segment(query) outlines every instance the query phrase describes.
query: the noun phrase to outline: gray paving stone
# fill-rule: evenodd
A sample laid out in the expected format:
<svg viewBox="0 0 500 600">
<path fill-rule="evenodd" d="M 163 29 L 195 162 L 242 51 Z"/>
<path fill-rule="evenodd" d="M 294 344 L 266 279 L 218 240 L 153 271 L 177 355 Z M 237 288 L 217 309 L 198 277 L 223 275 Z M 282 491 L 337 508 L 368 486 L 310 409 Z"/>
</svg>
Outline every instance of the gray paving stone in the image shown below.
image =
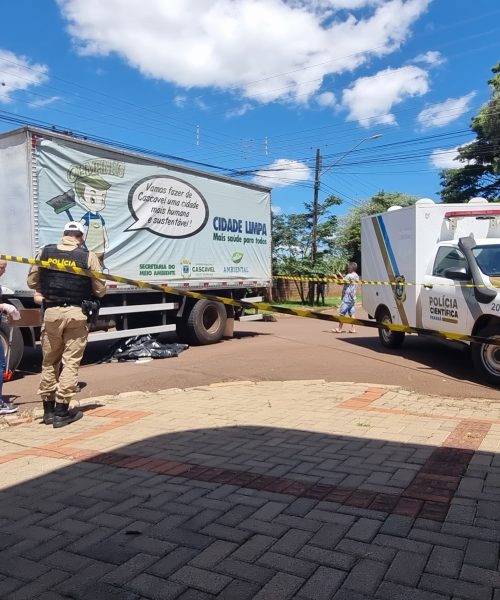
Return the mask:
<svg viewBox="0 0 500 600">
<path fill-rule="evenodd" d="M 412 588 L 397 584 L 383 581 L 376 593 L 375 598 L 383 600 L 449 600 L 450 596 L 418 589 Z"/>
<path fill-rule="evenodd" d="M 240 543 L 240 544 L 247 540 L 252 535 L 250 531 L 233 527 L 213 523 L 205 527 L 201 531 L 202 534 L 232 542 Z"/>
<path fill-rule="evenodd" d="M 256 560 L 274 544 L 277 540 L 277 538 L 259 534 L 255 535 L 242 545 L 233 553 L 232 558 L 245 561 L 252 562 Z"/>
<path fill-rule="evenodd" d="M 142 573 L 126 584 L 127 588 L 137 593 L 141 596 L 153 600 L 175 600 L 185 588 L 181 585 L 146 573 Z"/>
<path fill-rule="evenodd" d="M 363 594 L 360 594 L 354 591 L 349 589 L 345 589 L 341 587 L 335 595 L 334 594 L 333 600 L 373 600 L 373 596 L 367 596 Z"/>
<path fill-rule="evenodd" d="M 362 593 L 374 594 L 380 583 L 387 569 L 387 565 L 383 563 L 366 558 L 361 560 L 352 568 L 345 581 L 343 587 Z"/>
<path fill-rule="evenodd" d="M 260 588 L 260 585 L 244 581 L 234 580 L 217 596 L 217 600 L 252 600 L 256 595 Z"/>
<path fill-rule="evenodd" d="M 218 572 L 238 579 L 255 583 L 262 585 L 266 583 L 275 575 L 276 571 L 265 567 L 233 559 L 226 559 L 219 563 L 215 568 Z"/>
<path fill-rule="evenodd" d="M 499 555 L 500 553 L 500 544 L 486 541 L 470 539 L 467 548 L 465 555 L 464 562 L 473 565 L 489 569 L 496 569 Z"/>
<path fill-rule="evenodd" d="M 26 581 L 19 580 L 13 577 L 5 577 L 0 580 L 0 598 L 8 597 L 6 596 L 15 590 L 20 588 L 26 585 Z"/>
<path fill-rule="evenodd" d="M 102 579 L 103 582 L 115 585 L 121 585 L 132 579 L 141 573 L 153 564 L 158 561 L 158 557 L 146 554 L 139 553 L 127 561 L 105 575 Z"/>
<path fill-rule="evenodd" d="M 387 518 L 381 526 L 380 533 L 395 536 L 402 537 L 406 537 L 410 531 L 413 526 L 415 519 L 406 516 L 391 514 Z"/>
<path fill-rule="evenodd" d="M 258 520 L 253 518 L 250 518 L 245 520 L 240 523 L 239 528 L 248 530 L 253 532 L 278 538 L 285 534 L 289 527 L 286 525 L 284 525 L 277 522 L 272 523 Z"/>
<path fill-rule="evenodd" d="M 315 569 L 317 565 L 287 555 L 279 554 L 272 552 L 267 552 L 258 559 L 259 564 L 264 565 L 276 570 L 296 575 L 300 577 L 307 577 L 311 575 Z"/>
<path fill-rule="evenodd" d="M 184 523 L 179 522 L 183 529 L 188 529 L 192 531 L 196 532 L 211 524 L 219 518 L 224 514 L 220 511 L 211 509 L 203 509 L 195 515 L 191 517 L 185 517 Z"/>
<path fill-rule="evenodd" d="M 310 545 L 313 545 L 328 549 L 333 549 L 345 535 L 347 528 L 346 526 L 336 525 L 328 523 L 321 527 L 321 529 L 313 536 L 309 542 Z"/>
<path fill-rule="evenodd" d="M 184 566 L 169 578 L 177 583 L 205 591 L 214 594 L 218 593 L 231 582 L 231 578 L 227 576 L 190 566 Z"/>
<path fill-rule="evenodd" d="M 491 597 L 492 592 L 492 588 L 487 586 L 436 575 L 428 574 L 424 574 L 421 579 L 418 587 L 424 589 L 445 595 L 453 594 L 468 600 L 484 600 Z"/>
<path fill-rule="evenodd" d="M 140 600 L 140 596 L 134 592 L 125 590 L 121 587 L 115 586 L 108 583 L 100 582 L 92 582 L 87 586 L 76 589 L 70 596 L 76 600 L 87 600 L 91 598 L 93 600 Z"/>
<path fill-rule="evenodd" d="M 317 500 L 305 498 L 299 498 L 292 502 L 284 511 L 284 513 L 289 515 L 301 517 L 306 515 L 318 504 Z"/>
<path fill-rule="evenodd" d="M 464 558 L 464 551 L 452 548 L 448 548 L 440 546 L 435 546 L 432 551 L 427 564 L 426 569 L 427 572 L 454 578 L 458 577 Z"/>
<path fill-rule="evenodd" d="M 468 540 L 464 537 L 431 531 L 413 529 L 409 535 L 409 539 L 412 539 L 425 542 L 436 545 L 463 550 L 465 550 Z"/>
<path fill-rule="evenodd" d="M 46 573 L 40 578 L 25 585 L 11 593 L 8 596 L 9 600 L 32 600 L 37 597 L 42 593 L 46 591 L 50 591 L 51 588 L 67 578 L 69 574 L 57 568 Z"/>
<path fill-rule="evenodd" d="M 353 515 L 343 514 L 336 511 L 320 510 L 317 508 L 308 513 L 307 518 L 316 521 L 330 523 L 345 527 L 345 531 L 351 526 L 355 524 L 357 518 Z"/>
<path fill-rule="evenodd" d="M 378 532 L 382 524 L 380 521 L 363 518 L 361 518 L 352 526 L 346 534 L 346 537 L 352 539 L 363 542 L 371 542 L 375 536 Z"/>
<path fill-rule="evenodd" d="M 296 558 L 320 564 L 321 565 L 347 571 L 355 564 L 356 558 L 350 555 L 313 546 L 306 545 L 296 554 Z"/>
<path fill-rule="evenodd" d="M 138 553 L 134 550 L 129 549 L 108 540 L 92 545 L 84 549 L 80 550 L 80 554 L 88 557 L 92 559 L 117 565 L 122 564 L 135 556 Z"/>
<path fill-rule="evenodd" d="M 385 576 L 385 579 L 396 583 L 408 586 L 416 586 L 419 580 L 427 562 L 427 557 L 428 556 L 405 551 L 399 551 L 390 566 Z"/>
<path fill-rule="evenodd" d="M 100 579 L 113 569 L 113 565 L 109 563 L 105 563 L 96 561 L 92 561 L 92 563 L 72 576 L 63 581 L 54 588 L 54 591 L 58 592 L 64 595 L 74 596 L 83 593 L 82 590 L 86 589 L 94 582 Z"/>
<path fill-rule="evenodd" d="M 3 551 L 0 561 L 0 574 L 24 581 L 31 581 L 40 577 L 49 570 L 49 567 L 31 560 L 26 559 L 7 551 Z"/>
<path fill-rule="evenodd" d="M 238 525 L 244 520 L 250 517 L 255 511 L 255 507 L 242 505 L 237 505 L 217 519 L 217 524 L 234 527 Z"/>
<path fill-rule="evenodd" d="M 214 541 L 214 538 L 209 536 L 183 529 L 175 529 L 159 531 L 156 527 L 151 530 L 151 535 L 167 541 L 200 550 L 202 550 L 209 546 Z"/>
<path fill-rule="evenodd" d="M 164 556 L 176 548 L 176 544 L 145 535 L 138 535 L 128 542 L 128 547 L 134 549 L 138 552 L 159 556 Z"/>
<path fill-rule="evenodd" d="M 75 573 L 91 564 L 93 560 L 87 556 L 83 556 L 79 554 L 68 552 L 64 550 L 59 550 L 48 556 L 43 561 L 44 563 L 56 568 L 58 568 L 71 573 Z"/>
<path fill-rule="evenodd" d="M 147 568 L 147 572 L 160 577 L 166 578 L 193 559 L 199 554 L 195 549 L 180 546 L 171 551 L 168 555 L 158 561 L 151 566 Z"/>
<path fill-rule="evenodd" d="M 37 562 L 51 556 L 61 549 L 68 545 L 72 539 L 68 534 L 60 534 L 52 539 L 27 550 L 21 552 L 23 557 Z M 4 533 L 0 537 L 0 552 L 3 548 L 2 547 L 4 540 Z M 15 544 L 9 542 L 9 537 L 5 541 L 7 542 L 5 548 L 13 546 Z"/>
<path fill-rule="evenodd" d="M 392 561 L 396 554 L 396 549 L 372 544 L 367 544 L 362 542 L 358 542 L 354 540 L 343 539 L 337 546 L 335 550 L 342 553 L 351 554 L 357 557 L 369 557 L 374 560 L 388 563 Z"/>
<path fill-rule="evenodd" d="M 471 565 L 464 564 L 461 573 L 461 578 L 465 580 L 497 588 L 500 588 L 500 573 L 496 570 L 486 569 Z"/>
<path fill-rule="evenodd" d="M 289 515 L 282 513 L 275 519 L 275 523 L 279 523 L 290 527 L 296 529 L 313 532 L 317 532 L 324 524 L 319 521 L 315 520 L 297 516 Z"/>
<path fill-rule="evenodd" d="M 216 565 L 223 560 L 238 548 L 238 544 L 221 540 L 217 540 L 207 548 L 191 560 L 189 564 L 192 566 L 208 569 Z"/>
<path fill-rule="evenodd" d="M 500 530 L 494 530 L 487 528 L 455 523 L 445 522 L 442 527 L 442 532 L 447 533 L 461 537 L 466 537 L 472 539 L 476 539 L 495 542 L 500 542 Z"/>
<path fill-rule="evenodd" d="M 290 505 L 286 503 L 280 502 L 268 502 L 253 514 L 253 519 L 264 521 L 271 521 Z"/>
<path fill-rule="evenodd" d="M 410 552 L 414 552 L 422 554 L 429 555 L 432 548 L 431 544 L 419 541 L 393 536 L 382 534 L 378 534 L 373 541 L 374 544 L 397 549 L 398 550 L 405 550 Z"/>
<path fill-rule="evenodd" d="M 313 535 L 313 533 L 296 529 L 291 529 L 273 545 L 272 552 L 289 555 L 293 556 L 308 542 Z"/>
<path fill-rule="evenodd" d="M 179 596 L 176 600 L 214 600 L 214 595 L 203 592 L 199 590 L 192 589 L 188 589 Z"/>
<path fill-rule="evenodd" d="M 315 572 L 307 581 L 301 589 L 299 593 L 300 598 L 304 598 L 310 600 L 330 600 L 338 589 L 346 577 L 346 573 L 336 569 L 320 566 Z"/>
<path fill-rule="evenodd" d="M 284 573 L 278 573 L 254 596 L 254 600 L 287 600 L 295 594 L 304 583 L 304 579 Z"/>
</svg>

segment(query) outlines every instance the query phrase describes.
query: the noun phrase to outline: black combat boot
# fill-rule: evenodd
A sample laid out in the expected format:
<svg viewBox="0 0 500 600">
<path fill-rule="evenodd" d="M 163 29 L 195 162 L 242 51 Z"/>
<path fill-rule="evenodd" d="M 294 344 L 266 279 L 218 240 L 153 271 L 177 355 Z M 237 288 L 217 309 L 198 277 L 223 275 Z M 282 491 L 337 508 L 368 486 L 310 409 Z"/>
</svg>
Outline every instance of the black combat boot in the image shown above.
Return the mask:
<svg viewBox="0 0 500 600">
<path fill-rule="evenodd" d="M 47 425 L 51 425 L 54 421 L 55 405 L 55 400 L 43 400 L 43 407 L 44 411 L 43 416 L 43 423 Z"/>
<path fill-rule="evenodd" d="M 82 418 L 84 413 L 75 409 L 68 410 L 68 403 L 55 402 L 55 412 L 53 422 L 53 427 L 58 428 L 63 427 L 72 423 Z"/>
</svg>

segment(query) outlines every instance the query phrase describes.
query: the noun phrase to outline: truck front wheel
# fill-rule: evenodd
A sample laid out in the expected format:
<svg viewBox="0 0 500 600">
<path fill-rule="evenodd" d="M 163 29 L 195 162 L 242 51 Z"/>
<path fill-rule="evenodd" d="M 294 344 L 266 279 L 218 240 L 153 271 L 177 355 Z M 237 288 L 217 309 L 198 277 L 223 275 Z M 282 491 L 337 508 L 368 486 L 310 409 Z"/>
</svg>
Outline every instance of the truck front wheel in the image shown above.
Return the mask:
<svg viewBox="0 0 500 600">
<path fill-rule="evenodd" d="M 12 340 L 9 358 L 9 364 L 5 367 L 12 372 L 16 370 L 20 363 L 24 352 L 24 342 L 22 334 L 18 327 L 12 327 Z M 5 357 L 7 358 L 9 343 L 9 339 L 10 327 L 2 322 L 0 325 L 0 342 L 3 346 Z"/>
<path fill-rule="evenodd" d="M 484 343 L 472 343 L 471 348 L 471 352 L 473 364 L 476 371 L 481 378 L 496 385 L 500 385 L 500 346 Z M 490 338 L 494 338 L 500 342 L 500 325 L 493 325 L 477 332 L 478 337 Z"/>
<path fill-rule="evenodd" d="M 383 328 L 379 328 L 378 331 L 379 338 L 382 345 L 387 348 L 399 348 L 403 343 L 405 336 L 405 332 L 396 332 Z M 376 320 L 380 323 L 385 323 L 392 324 L 392 318 L 388 309 L 384 307 L 378 310 Z"/>
<path fill-rule="evenodd" d="M 191 310 L 178 329 L 178 332 L 184 340 L 193 345 L 203 345 L 215 343 L 221 340 L 224 334 L 227 320 L 226 309 L 222 303 L 209 300 L 198 300 L 194 305 Z"/>
</svg>

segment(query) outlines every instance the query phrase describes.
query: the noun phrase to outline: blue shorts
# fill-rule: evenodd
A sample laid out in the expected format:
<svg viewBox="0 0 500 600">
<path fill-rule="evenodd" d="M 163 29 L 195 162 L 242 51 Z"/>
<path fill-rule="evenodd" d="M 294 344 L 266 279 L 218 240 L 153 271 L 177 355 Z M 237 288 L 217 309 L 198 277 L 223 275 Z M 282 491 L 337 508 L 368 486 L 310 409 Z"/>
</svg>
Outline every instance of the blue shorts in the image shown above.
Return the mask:
<svg viewBox="0 0 500 600">
<path fill-rule="evenodd" d="M 354 303 L 350 303 L 342 302 L 341 306 L 339 310 L 339 314 L 342 316 L 346 316 L 348 314 L 352 318 L 355 314 L 355 307 Z"/>
</svg>

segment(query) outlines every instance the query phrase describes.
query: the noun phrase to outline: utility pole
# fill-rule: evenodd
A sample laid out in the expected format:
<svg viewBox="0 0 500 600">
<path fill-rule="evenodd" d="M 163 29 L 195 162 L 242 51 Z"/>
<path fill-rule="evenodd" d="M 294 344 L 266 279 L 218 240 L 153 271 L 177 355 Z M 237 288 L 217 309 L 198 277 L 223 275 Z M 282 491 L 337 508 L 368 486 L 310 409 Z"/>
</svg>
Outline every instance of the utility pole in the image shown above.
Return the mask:
<svg viewBox="0 0 500 600">
<path fill-rule="evenodd" d="M 320 182 L 321 157 L 319 147 L 316 151 L 315 176 L 314 185 L 313 211 L 312 218 L 312 234 L 311 255 L 313 264 L 315 264 L 317 256 L 317 238 L 318 216 L 318 202 Z"/>
</svg>

